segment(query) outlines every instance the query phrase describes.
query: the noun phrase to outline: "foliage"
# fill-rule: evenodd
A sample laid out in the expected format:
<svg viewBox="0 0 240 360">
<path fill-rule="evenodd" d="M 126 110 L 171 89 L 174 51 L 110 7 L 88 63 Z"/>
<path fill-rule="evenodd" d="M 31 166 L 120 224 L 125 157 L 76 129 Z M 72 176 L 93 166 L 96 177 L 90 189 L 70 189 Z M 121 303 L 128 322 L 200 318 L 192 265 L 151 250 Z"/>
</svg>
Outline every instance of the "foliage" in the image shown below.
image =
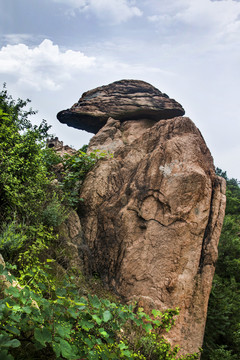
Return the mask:
<svg viewBox="0 0 240 360">
<path fill-rule="evenodd" d="M 20 250 L 23 246 L 25 242 L 27 237 L 24 233 L 22 225 L 17 223 L 16 220 L 11 221 L 13 222 L 6 224 L 5 222 L 2 226 L 2 229 L 0 235 L 0 251 L 3 257 L 9 261 L 13 261 L 15 256 Z"/>
<path fill-rule="evenodd" d="M 217 168 L 216 173 L 221 176 L 224 177 L 227 183 L 226 196 L 227 198 L 226 215 L 230 214 L 235 215 L 239 214 L 240 210 L 240 188 L 239 186 L 240 182 L 236 179 L 228 179 L 225 171 L 224 173 L 221 169 Z"/>
<path fill-rule="evenodd" d="M 71 283 L 70 279 L 66 279 L 62 287 L 57 289 L 50 299 L 45 298 L 40 294 L 33 292 L 27 285 L 20 290 L 13 286 L 5 290 L 5 298 L 0 300 L 1 317 L 0 330 L 0 341 L 5 344 L 0 351 L 1 358 L 22 360 L 26 357 L 26 351 L 29 355 L 29 358 L 48 359 L 122 359 L 156 359 L 149 354 L 159 353 L 157 359 L 175 360 L 178 352 L 177 348 L 172 349 L 167 341 L 159 334 L 159 330 L 169 329 L 172 325 L 174 316 L 176 312 L 171 310 L 163 314 L 158 311 L 153 311 L 152 317 L 146 314 L 139 308 L 136 314 L 132 305 L 128 306 L 114 303 L 91 295 L 79 299 L 77 288 Z M 126 340 L 125 327 L 138 326 L 149 340 L 147 346 L 142 340 L 141 347 L 134 347 Z M 1 267 L 1 271 L 11 282 L 14 278 L 8 274 L 8 270 Z M 181 359 L 198 359 L 197 355 L 189 355 Z M 142 348 L 145 353 L 141 354 Z"/>
<path fill-rule="evenodd" d="M 58 194 L 54 191 L 51 195 L 50 199 L 51 200 L 46 203 L 44 208 L 42 212 L 42 221 L 44 225 L 49 226 L 54 228 L 58 228 L 59 225 L 66 219 L 68 215 L 68 211 L 66 207 L 64 206 L 62 198 L 59 198 Z"/>
<path fill-rule="evenodd" d="M 46 147 L 42 149 L 42 152 L 43 160 L 48 172 L 54 174 L 54 167 L 62 162 L 62 157 L 56 153 L 54 149 Z"/>
<path fill-rule="evenodd" d="M 86 148 L 80 150 L 73 155 L 62 159 L 51 149 L 46 149 L 44 142 L 48 135 L 49 127 L 44 120 L 39 126 L 33 126 L 27 117 L 36 113 L 31 109 L 25 112 L 23 108 L 30 102 L 21 100 L 14 101 L 8 93 L 4 84 L 0 97 L 0 222 L 1 229 L 0 238 L 0 250 L 6 260 L 15 264 L 0 268 L 0 356 L 1 360 L 26 359 L 59 359 L 80 360 L 111 359 L 174 360 L 178 358 L 179 349 L 170 345 L 163 337 L 163 333 L 169 331 L 174 324 L 174 320 L 179 310 L 169 310 L 163 313 L 153 309 L 151 317 L 132 305 L 127 306 L 104 299 L 99 299 L 96 295 L 90 294 L 81 297 L 73 279 L 65 275 L 61 280 L 56 278 L 50 264 L 56 261 L 51 256 L 57 243 L 57 229 L 66 217 L 70 206 L 76 206 L 79 200 L 79 190 L 86 175 L 98 160 L 109 154 L 98 152 L 86 154 Z M 53 184 L 54 167 L 59 165 L 65 170 L 61 179 Z M 197 354 L 181 357 L 182 360 L 191 360 L 199 358 Z M 7 288 L 4 284 L 4 277 L 13 284 Z M 15 274 L 16 280 L 10 273 Z"/>
<path fill-rule="evenodd" d="M 49 127 L 44 119 L 40 125 L 41 126 L 32 125 L 28 117 L 37 113 L 38 112 L 31 109 L 27 110 L 22 110 L 32 101 L 28 99 L 24 100 L 18 98 L 16 102 L 8 93 L 6 87 L 6 83 L 3 84 L 3 89 L 0 93 L 0 108 L 3 112 L 8 114 L 12 121 L 16 126 L 18 130 L 22 131 L 31 130 L 38 134 L 38 139 L 45 139 L 48 134 L 48 129 L 49 131 L 50 125 Z"/>
<path fill-rule="evenodd" d="M 49 128 L 44 121 L 38 127 L 30 125 L 26 117 L 31 112 L 21 112 L 21 108 L 27 103 L 19 100 L 16 104 L 13 100 L 9 100 L 6 90 L 0 92 L 0 205 L 0 213 L 4 215 L 5 219 L 11 218 L 15 212 L 20 219 L 26 219 L 35 217 L 42 205 L 46 196 L 45 190 L 49 181 L 45 164 L 43 160 L 43 155 L 41 150 L 43 146 L 42 140 L 46 135 Z M 19 115 L 17 118 L 17 111 Z"/>
<path fill-rule="evenodd" d="M 25 247 L 19 255 L 17 261 L 19 269 L 18 272 L 18 281 L 23 285 L 27 285 L 31 287 L 34 291 L 41 294 L 45 294 L 44 291 L 47 291 L 47 296 L 55 289 L 54 282 L 49 273 L 48 277 L 46 272 L 49 268 L 49 263 L 55 261 L 50 259 L 45 260 L 40 260 L 40 256 L 41 258 L 46 259 L 50 243 L 53 248 L 53 245 L 56 240 L 57 236 L 53 234 L 53 232 L 42 224 L 41 224 L 36 227 L 32 226 L 27 226 L 27 236 L 28 242 Z"/>
<path fill-rule="evenodd" d="M 205 360 L 225 359 L 234 360 L 240 358 L 240 315 L 239 311 L 240 297 L 240 241 L 239 237 L 240 233 L 240 191 L 239 182 L 235 179 L 228 179 L 226 173 L 217 168 L 217 174 L 222 176 L 226 179 L 227 185 L 227 189 L 226 193 L 227 197 L 226 213 L 219 244 L 219 255 L 216 268 L 211 295 L 209 301 L 208 313 L 202 359 Z"/>
<path fill-rule="evenodd" d="M 236 355 L 232 355 L 232 351 L 227 350 L 226 351 L 225 346 L 220 346 L 211 354 L 209 360 L 220 360 L 218 359 L 225 360 L 238 360 L 238 356 L 235 354 Z"/>
<path fill-rule="evenodd" d="M 79 201 L 79 193 L 82 183 L 85 178 L 87 173 L 89 172 L 99 159 L 105 158 L 108 154 L 105 152 L 101 152 L 97 150 L 89 154 L 88 154 L 80 149 L 74 155 L 70 155 L 66 154 L 63 160 L 64 171 L 63 174 L 62 188 L 70 206 L 76 206 Z"/>
</svg>

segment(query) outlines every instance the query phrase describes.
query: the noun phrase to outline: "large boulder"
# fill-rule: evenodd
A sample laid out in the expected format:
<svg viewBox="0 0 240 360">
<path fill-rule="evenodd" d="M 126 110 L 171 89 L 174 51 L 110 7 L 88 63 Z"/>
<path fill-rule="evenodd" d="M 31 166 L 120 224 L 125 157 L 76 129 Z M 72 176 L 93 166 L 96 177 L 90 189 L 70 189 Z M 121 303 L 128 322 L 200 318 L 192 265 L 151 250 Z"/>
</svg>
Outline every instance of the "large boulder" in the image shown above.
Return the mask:
<svg viewBox="0 0 240 360">
<path fill-rule="evenodd" d="M 89 267 L 101 276 L 106 283 L 127 300 L 136 299 L 147 309 L 155 308 L 162 309 L 180 307 L 180 313 L 176 325 L 169 334 L 170 341 L 181 346 L 184 353 L 197 351 L 202 345 L 209 297 L 217 258 L 217 248 L 224 216 L 225 202 L 225 180 L 215 175 L 212 157 L 199 131 L 190 119 L 179 117 L 155 123 L 146 120 L 127 122 L 122 122 L 111 119 L 91 141 L 89 152 L 99 147 L 112 153 L 113 157 L 100 161 L 88 175 L 84 183 L 81 196 L 84 200 L 81 219 L 85 241 L 90 249 Z"/>
<path fill-rule="evenodd" d="M 108 100 L 104 103 L 98 102 L 101 115 L 96 121 L 104 125 L 90 141 L 88 152 L 98 149 L 109 151 L 112 155 L 100 160 L 85 179 L 80 196 L 84 199 L 81 206 L 81 219 L 83 238 L 88 251 L 88 258 L 85 262 L 86 269 L 99 274 L 107 285 L 127 300 L 135 299 L 148 310 L 152 308 L 163 309 L 179 307 L 180 313 L 175 326 L 168 335 L 170 341 L 181 346 L 184 353 L 197 351 L 202 346 L 208 303 L 217 257 L 217 248 L 224 216 L 225 204 L 225 180 L 216 176 L 212 157 L 200 132 L 189 118 L 178 116 L 183 111 L 180 105 L 163 96 L 166 101 L 162 115 L 155 109 L 148 112 L 144 110 L 141 116 L 134 118 L 137 113 L 130 104 L 127 112 L 126 101 L 129 97 L 131 85 L 130 81 L 123 81 L 113 84 L 113 89 L 121 85 L 121 93 L 115 92 L 112 107 Z M 125 100 L 124 111 L 120 110 L 116 104 L 122 104 Z M 99 96 L 105 99 L 105 86 Z M 146 90 L 146 97 L 151 103 L 151 95 Z M 95 91 L 86 93 L 96 99 Z M 76 124 L 76 116 L 67 121 Z M 136 84 L 143 83 L 133 81 L 133 90 Z M 106 99 L 113 97 L 109 92 Z"/>
<path fill-rule="evenodd" d="M 143 81 L 135 80 L 122 80 L 113 83 L 106 86 L 102 86 L 84 93 L 77 103 L 73 105 L 70 109 L 64 110 L 58 113 L 57 117 L 59 121 L 73 127 L 91 132 L 96 134 L 105 124 L 110 116 L 122 121 L 137 119 L 151 119 L 156 120 L 172 118 L 176 116 L 184 115 L 184 110 L 181 105 L 151 85 Z"/>
</svg>

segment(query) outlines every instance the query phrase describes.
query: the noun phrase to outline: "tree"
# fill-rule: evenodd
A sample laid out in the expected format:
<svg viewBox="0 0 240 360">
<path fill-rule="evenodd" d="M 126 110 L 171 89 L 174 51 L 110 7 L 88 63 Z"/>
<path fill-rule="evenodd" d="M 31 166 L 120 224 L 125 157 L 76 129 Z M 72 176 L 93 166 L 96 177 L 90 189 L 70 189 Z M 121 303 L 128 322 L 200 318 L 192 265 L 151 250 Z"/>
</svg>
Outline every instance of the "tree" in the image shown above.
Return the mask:
<svg viewBox="0 0 240 360">
<path fill-rule="evenodd" d="M 208 314 L 204 344 L 204 351 L 202 357 L 203 360 L 213 360 L 217 359 L 236 360 L 240 358 L 240 314 L 239 310 L 240 302 L 240 209 L 240 191 L 239 182 L 235 179 L 228 179 L 226 173 L 217 168 L 217 174 L 225 178 L 227 183 L 227 189 L 226 194 L 227 198 L 226 213 L 223 226 L 219 244 L 219 254 L 211 294 L 209 301 Z"/>
<path fill-rule="evenodd" d="M 32 126 L 27 116 L 36 113 L 30 109 L 28 112 L 21 109 L 26 106 L 29 100 L 23 101 L 19 99 L 16 103 L 4 88 L 0 94 L 0 212 L 1 216 L 0 223 L 4 221 L 9 221 L 15 213 L 21 220 L 25 219 L 27 222 L 30 217 L 35 217 L 37 210 L 41 207 L 46 195 L 46 188 L 49 182 L 46 166 L 44 162 L 42 149 L 44 145 L 43 140 L 47 138 L 49 127 L 44 120 L 39 126 Z"/>
</svg>

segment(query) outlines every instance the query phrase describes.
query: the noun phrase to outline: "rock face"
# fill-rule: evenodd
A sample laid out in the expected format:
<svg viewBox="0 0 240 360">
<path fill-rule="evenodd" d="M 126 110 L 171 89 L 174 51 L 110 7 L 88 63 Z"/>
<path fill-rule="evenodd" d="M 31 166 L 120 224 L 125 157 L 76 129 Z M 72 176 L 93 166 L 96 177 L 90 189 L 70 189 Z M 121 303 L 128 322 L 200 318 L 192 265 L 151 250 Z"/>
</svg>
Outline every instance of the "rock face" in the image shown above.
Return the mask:
<svg viewBox="0 0 240 360">
<path fill-rule="evenodd" d="M 207 307 L 217 256 L 217 247 L 225 210 L 225 180 L 215 175 L 213 160 L 201 134 L 192 121 L 185 117 L 177 117 L 158 121 L 150 116 L 149 118 L 126 121 L 110 118 L 104 126 L 90 141 L 89 152 L 95 149 L 110 151 L 114 156 L 100 160 L 86 178 L 80 195 L 84 200 L 81 212 L 82 216 L 81 221 L 84 240 L 90 251 L 87 267 L 100 275 L 107 284 L 127 300 L 136 299 L 147 309 L 155 308 L 162 309 L 180 307 L 180 312 L 175 325 L 167 337 L 174 344 L 179 344 L 183 349 L 183 353 L 198 351 L 202 344 L 207 311 Z M 133 119 L 131 110 L 128 119 Z"/>
<path fill-rule="evenodd" d="M 121 80 L 108 85 L 97 88 L 84 93 L 77 103 L 73 105 L 70 109 L 64 110 L 58 113 L 57 117 L 59 121 L 73 127 L 91 132 L 96 134 L 106 123 L 109 117 L 115 118 L 121 121 L 137 119 L 152 119 L 156 121 L 163 119 L 172 118 L 176 116 L 184 115 L 184 110 L 181 105 L 151 85 L 145 82 L 137 80 Z"/>
</svg>

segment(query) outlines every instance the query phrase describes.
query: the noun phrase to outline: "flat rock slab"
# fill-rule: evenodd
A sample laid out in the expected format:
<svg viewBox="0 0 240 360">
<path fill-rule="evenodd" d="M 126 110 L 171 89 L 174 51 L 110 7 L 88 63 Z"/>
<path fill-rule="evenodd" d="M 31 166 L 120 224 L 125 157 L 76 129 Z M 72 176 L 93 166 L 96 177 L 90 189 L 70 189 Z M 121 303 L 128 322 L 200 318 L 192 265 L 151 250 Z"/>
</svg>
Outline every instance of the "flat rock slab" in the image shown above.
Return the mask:
<svg viewBox="0 0 240 360">
<path fill-rule="evenodd" d="M 69 126 L 96 134 L 106 123 L 109 117 L 117 119 L 121 121 L 145 119 L 150 119 L 157 121 L 164 119 L 170 119 L 175 117 L 184 115 L 185 112 L 181 105 L 173 99 L 171 99 L 165 94 L 146 82 L 138 80 L 121 80 L 108 85 L 99 87 L 84 93 L 77 103 L 69 109 L 61 111 L 57 114 L 57 118 L 61 123 L 65 123 Z"/>
</svg>

